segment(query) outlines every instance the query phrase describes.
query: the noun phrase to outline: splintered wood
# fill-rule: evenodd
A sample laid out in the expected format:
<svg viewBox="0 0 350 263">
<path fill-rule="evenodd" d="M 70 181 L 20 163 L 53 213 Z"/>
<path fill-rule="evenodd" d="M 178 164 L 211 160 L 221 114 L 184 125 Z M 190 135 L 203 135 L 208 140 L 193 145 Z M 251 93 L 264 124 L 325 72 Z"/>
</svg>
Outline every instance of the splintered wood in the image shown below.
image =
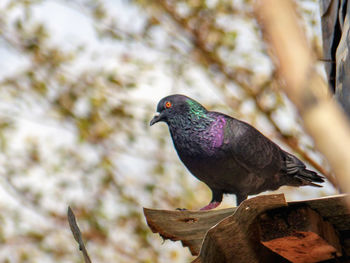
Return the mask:
<svg viewBox="0 0 350 263">
<path fill-rule="evenodd" d="M 183 211 L 171 211 L 150 209 L 144 208 L 144 212 L 148 225 L 154 233 L 158 233 L 165 239 L 169 239 L 174 241 L 181 240 L 183 246 L 188 247 L 193 255 L 198 255 L 201 247 L 202 242 L 207 231 L 223 219 L 234 213 L 235 208 L 217 210 L 213 210 L 208 213 L 201 211 L 191 211 L 187 210 Z"/>
</svg>

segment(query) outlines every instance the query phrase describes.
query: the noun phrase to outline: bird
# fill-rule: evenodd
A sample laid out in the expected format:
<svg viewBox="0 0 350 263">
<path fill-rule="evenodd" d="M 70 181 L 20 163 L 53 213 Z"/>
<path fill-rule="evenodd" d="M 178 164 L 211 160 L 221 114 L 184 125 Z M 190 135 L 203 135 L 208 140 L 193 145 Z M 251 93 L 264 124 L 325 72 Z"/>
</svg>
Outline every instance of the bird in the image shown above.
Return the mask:
<svg viewBox="0 0 350 263">
<path fill-rule="evenodd" d="M 160 122 L 165 122 L 168 126 L 174 146 L 180 159 L 187 169 L 198 179 L 206 184 L 212 192 L 212 198 L 209 204 L 199 210 L 212 210 L 221 204 L 224 194 L 236 194 L 236 202 L 238 207 L 249 195 L 256 195 L 267 190 L 276 190 L 284 185 L 297 187 L 306 186 L 323 187 L 317 183 L 325 182 L 323 177 L 306 168 L 305 164 L 294 155 L 283 150 L 276 144 L 248 123 L 222 113 L 208 110 L 198 102 L 191 98 L 180 94 L 174 94 L 162 98 L 157 104 L 157 112 L 150 122 L 150 126 Z"/>
</svg>

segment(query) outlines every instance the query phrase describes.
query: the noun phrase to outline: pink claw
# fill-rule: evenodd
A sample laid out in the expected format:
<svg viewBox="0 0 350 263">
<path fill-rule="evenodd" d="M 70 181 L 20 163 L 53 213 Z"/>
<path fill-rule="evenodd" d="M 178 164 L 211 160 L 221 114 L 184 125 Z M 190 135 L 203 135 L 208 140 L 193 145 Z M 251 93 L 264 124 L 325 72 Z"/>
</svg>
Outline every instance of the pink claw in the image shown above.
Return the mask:
<svg viewBox="0 0 350 263">
<path fill-rule="evenodd" d="M 215 208 L 219 206 L 221 202 L 212 202 L 200 209 L 201 211 L 204 210 L 210 210 Z"/>
</svg>

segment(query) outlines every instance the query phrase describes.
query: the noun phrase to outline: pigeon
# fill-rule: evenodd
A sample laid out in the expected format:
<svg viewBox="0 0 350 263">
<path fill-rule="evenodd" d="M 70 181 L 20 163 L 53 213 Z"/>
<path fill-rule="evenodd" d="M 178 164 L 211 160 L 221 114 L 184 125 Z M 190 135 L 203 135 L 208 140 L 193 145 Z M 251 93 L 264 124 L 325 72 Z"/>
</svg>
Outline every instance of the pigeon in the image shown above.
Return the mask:
<svg viewBox="0 0 350 263">
<path fill-rule="evenodd" d="M 308 186 L 323 187 L 313 182 L 324 183 L 324 178 L 313 171 L 307 169 L 304 163 L 295 156 L 283 150 L 275 143 L 266 137 L 255 128 L 247 123 L 219 112 L 209 111 L 198 102 L 184 95 L 175 94 L 165 97 L 158 102 L 157 113 L 150 122 L 150 126 L 158 122 L 165 122 L 168 126 L 174 146 L 181 161 L 193 175 L 208 186 L 212 193 L 212 199 L 208 205 L 204 206 L 201 210 L 208 210 L 213 209 L 220 205 L 224 194 L 236 194 L 237 206 L 250 195 L 255 195 L 268 190 L 275 190 L 284 185 L 297 187 L 302 186 Z"/>
</svg>

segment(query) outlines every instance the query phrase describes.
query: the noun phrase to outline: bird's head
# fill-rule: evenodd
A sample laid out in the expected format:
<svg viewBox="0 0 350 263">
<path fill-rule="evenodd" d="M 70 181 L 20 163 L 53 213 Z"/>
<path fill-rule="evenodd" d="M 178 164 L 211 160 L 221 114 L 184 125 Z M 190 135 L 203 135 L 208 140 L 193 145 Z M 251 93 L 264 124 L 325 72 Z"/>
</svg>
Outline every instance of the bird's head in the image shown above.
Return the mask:
<svg viewBox="0 0 350 263">
<path fill-rule="evenodd" d="M 176 94 L 177 95 L 172 95 L 165 97 L 158 102 L 157 109 L 157 113 L 150 122 L 150 126 L 158 122 L 162 121 L 168 123 L 177 117 L 186 116 L 200 117 L 205 115 L 207 111 L 202 105 L 187 96 Z"/>
</svg>

